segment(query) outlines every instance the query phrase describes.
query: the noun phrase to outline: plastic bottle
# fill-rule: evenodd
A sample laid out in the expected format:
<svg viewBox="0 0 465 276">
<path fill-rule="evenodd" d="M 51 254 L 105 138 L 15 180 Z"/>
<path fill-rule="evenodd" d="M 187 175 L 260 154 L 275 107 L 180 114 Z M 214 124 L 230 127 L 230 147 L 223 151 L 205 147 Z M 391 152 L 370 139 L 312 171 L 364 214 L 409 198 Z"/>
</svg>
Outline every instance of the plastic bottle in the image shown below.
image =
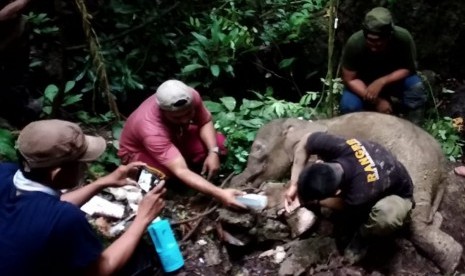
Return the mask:
<svg viewBox="0 0 465 276">
<path fill-rule="evenodd" d="M 178 244 L 172 230 L 168 220 L 157 217 L 148 227 L 147 229 L 152 240 L 154 244 L 156 251 L 159 256 L 162 266 L 165 272 L 172 272 L 181 268 L 184 264 L 184 259 L 182 255 Z"/>
<path fill-rule="evenodd" d="M 239 202 L 245 205 L 249 208 L 259 211 L 264 209 L 267 205 L 268 201 L 267 197 L 265 195 L 251 194 L 244 194 L 246 195 L 237 196 L 236 199 Z"/>
</svg>

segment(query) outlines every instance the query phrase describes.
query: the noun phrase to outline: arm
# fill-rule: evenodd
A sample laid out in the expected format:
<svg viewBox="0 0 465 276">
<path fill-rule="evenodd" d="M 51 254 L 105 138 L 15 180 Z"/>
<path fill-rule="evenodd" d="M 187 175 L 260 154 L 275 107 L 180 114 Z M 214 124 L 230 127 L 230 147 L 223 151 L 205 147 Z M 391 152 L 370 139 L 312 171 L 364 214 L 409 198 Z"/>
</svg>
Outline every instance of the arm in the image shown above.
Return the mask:
<svg viewBox="0 0 465 276">
<path fill-rule="evenodd" d="M 330 209 L 336 210 L 340 210 L 344 209 L 345 205 L 344 201 L 342 198 L 338 197 L 329 197 L 331 198 L 326 198 L 318 202 L 321 207 L 331 208 Z"/>
<path fill-rule="evenodd" d="M 291 186 L 296 186 L 298 178 L 306 163 L 310 155 L 307 152 L 306 147 L 307 141 L 311 133 L 310 133 L 306 135 L 298 142 L 294 149 L 294 158 L 292 167 L 291 172 L 291 178 L 290 180 Z"/>
<path fill-rule="evenodd" d="M 342 69 L 342 78 L 344 83 L 349 89 L 360 97 L 363 98 L 365 97 L 366 93 L 367 86 L 366 85 L 363 81 L 357 78 L 357 72 L 355 71 L 350 70 L 344 67 Z"/>
<path fill-rule="evenodd" d="M 18 17 L 19 15 L 29 2 L 31 0 L 16 0 L 12 2 L 3 7 L 0 11 L 0 21 L 4 21 L 12 19 Z"/>
<path fill-rule="evenodd" d="M 97 262 L 88 270 L 88 275 L 112 275 L 124 266 L 132 255 L 147 227 L 156 216 L 158 216 L 165 205 L 163 198 L 162 198 L 165 192 L 164 186 L 164 182 L 163 182 L 152 190 L 147 193 L 140 203 L 135 220 L 124 234 L 104 250 Z"/>
<path fill-rule="evenodd" d="M 291 206 L 295 199 L 297 191 L 297 181 L 300 174 L 308 160 L 309 156 L 307 152 L 306 147 L 307 141 L 311 133 L 309 133 L 302 138 L 296 145 L 294 148 L 294 158 L 291 173 L 290 185 L 287 190 L 285 196 L 285 208 L 289 213 L 291 210 Z"/>
<path fill-rule="evenodd" d="M 411 71 L 407 69 L 397 69 L 389 74 L 382 77 L 376 80 L 377 81 L 379 80 L 385 85 L 398 81 L 405 78 L 410 75 Z"/>
<path fill-rule="evenodd" d="M 235 200 L 235 196 L 243 193 L 237 190 L 229 189 L 222 189 L 214 185 L 199 175 L 189 169 L 183 157 L 179 156 L 166 165 L 169 170 L 178 178 L 184 183 L 190 187 L 203 193 L 214 197 L 220 201 L 227 206 L 244 208 L 246 207 Z"/>
<path fill-rule="evenodd" d="M 207 156 L 204 162 L 201 174 L 204 175 L 208 170 L 207 178 L 208 180 L 217 173 L 220 167 L 220 161 L 218 153 L 212 152 L 211 149 L 218 147 L 217 142 L 216 135 L 216 131 L 214 128 L 213 122 L 211 120 L 205 124 L 201 127 L 199 131 L 200 133 L 200 137 L 202 141 L 206 146 L 208 150 Z"/>
<path fill-rule="evenodd" d="M 336 158 L 344 150 L 345 144 L 345 138 L 322 132 L 313 132 L 315 133 L 310 133 L 304 136 L 295 147 L 294 152 L 294 160 L 291 172 L 290 186 L 286 193 L 285 207 L 289 211 L 289 205 L 294 201 L 297 191 L 297 182 L 301 172 L 307 163 L 310 156 L 313 155 L 318 155 L 322 160 L 327 161 Z"/>
<path fill-rule="evenodd" d="M 400 80 L 407 77 L 410 73 L 410 70 L 402 68 L 403 69 L 398 69 L 388 74 L 377 79 L 367 86 L 365 98 L 368 100 L 372 101 L 378 98 L 379 94 L 384 87 L 386 85 Z"/>
<path fill-rule="evenodd" d="M 61 200 L 69 202 L 77 206 L 81 206 L 91 199 L 95 195 L 101 191 L 105 188 L 110 187 L 121 187 L 127 185 L 134 185 L 137 183 L 135 181 L 129 178 L 130 174 L 137 172 L 137 167 L 143 166 L 146 164 L 142 162 L 134 162 L 127 165 L 122 165 L 118 167 L 115 171 L 110 174 L 100 178 L 93 182 L 87 185 L 77 189 L 64 194 L 61 196 Z"/>
<path fill-rule="evenodd" d="M 60 199 L 63 201 L 66 201 L 80 207 L 88 201 L 95 195 L 101 191 L 105 188 L 109 186 L 108 183 L 104 183 L 98 180 L 96 181 L 66 193 L 62 195 Z"/>
</svg>

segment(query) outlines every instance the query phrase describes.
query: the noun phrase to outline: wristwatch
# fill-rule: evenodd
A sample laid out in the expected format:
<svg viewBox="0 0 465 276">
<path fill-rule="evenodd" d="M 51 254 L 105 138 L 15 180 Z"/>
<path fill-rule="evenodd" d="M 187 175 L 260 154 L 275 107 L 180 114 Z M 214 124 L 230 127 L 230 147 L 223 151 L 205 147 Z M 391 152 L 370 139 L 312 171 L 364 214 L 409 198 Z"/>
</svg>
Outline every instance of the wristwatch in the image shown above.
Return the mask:
<svg viewBox="0 0 465 276">
<path fill-rule="evenodd" d="M 209 154 L 211 152 L 215 153 L 219 155 L 220 153 L 219 147 L 218 146 L 214 146 L 216 147 L 213 147 L 209 149 Z"/>
</svg>

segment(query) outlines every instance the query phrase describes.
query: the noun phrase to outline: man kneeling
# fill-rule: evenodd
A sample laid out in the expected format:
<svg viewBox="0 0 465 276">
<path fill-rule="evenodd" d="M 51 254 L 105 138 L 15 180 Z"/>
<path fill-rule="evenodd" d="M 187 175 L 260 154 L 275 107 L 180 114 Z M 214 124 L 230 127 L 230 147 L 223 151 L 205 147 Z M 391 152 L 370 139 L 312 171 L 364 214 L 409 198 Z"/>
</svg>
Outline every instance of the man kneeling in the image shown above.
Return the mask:
<svg viewBox="0 0 465 276">
<path fill-rule="evenodd" d="M 300 151 L 301 157 L 296 158 L 293 167 L 291 179 L 291 186 L 287 195 L 289 200 L 295 198 L 295 190 L 302 206 L 311 209 L 322 207 L 343 211 L 345 219 L 350 220 L 361 218 L 361 225 L 344 252 L 345 257 L 352 263 L 360 261 L 365 255 L 372 239 L 381 236 L 387 236 L 403 226 L 408 217 L 414 204 L 412 199 L 413 189 L 412 181 L 406 169 L 389 151 L 378 144 L 373 142 L 355 139 L 349 139 L 324 133 L 318 132 L 307 136 L 299 145 L 303 149 Z M 313 164 L 305 166 L 311 154 L 316 154 L 323 162 Z"/>
</svg>

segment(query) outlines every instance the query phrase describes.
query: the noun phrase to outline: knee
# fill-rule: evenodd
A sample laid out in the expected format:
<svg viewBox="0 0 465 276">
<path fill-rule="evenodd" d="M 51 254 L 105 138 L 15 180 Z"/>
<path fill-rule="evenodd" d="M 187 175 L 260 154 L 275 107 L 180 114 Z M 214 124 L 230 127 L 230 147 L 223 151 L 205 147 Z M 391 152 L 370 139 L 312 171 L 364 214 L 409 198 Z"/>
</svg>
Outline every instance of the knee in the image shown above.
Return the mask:
<svg viewBox="0 0 465 276">
<path fill-rule="evenodd" d="M 340 111 L 343 115 L 344 114 L 355 112 L 363 111 L 363 101 L 356 95 L 350 91 L 346 89 L 344 89 L 342 97 L 340 103 Z"/>
<path fill-rule="evenodd" d="M 427 95 L 425 86 L 421 79 L 418 75 L 413 75 L 405 79 L 404 84 L 404 93 L 403 102 L 406 107 L 410 109 L 414 109 L 418 108 L 422 106 L 426 103 L 427 99 Z"/>
<path fill-rule="evenodd" d="M 379 201 L 372 209 L 370 215 L 369 219 L 372 225 L 371 230 L 372 234 L 380 236 L 385 236 L 391 234 L 397 230 L 403 227 L 409 216 L 410 211 L 411 207 L 411 203 L 405 201 L 406 200 L 396 196 L 391 196 Z"/>
</svg>

